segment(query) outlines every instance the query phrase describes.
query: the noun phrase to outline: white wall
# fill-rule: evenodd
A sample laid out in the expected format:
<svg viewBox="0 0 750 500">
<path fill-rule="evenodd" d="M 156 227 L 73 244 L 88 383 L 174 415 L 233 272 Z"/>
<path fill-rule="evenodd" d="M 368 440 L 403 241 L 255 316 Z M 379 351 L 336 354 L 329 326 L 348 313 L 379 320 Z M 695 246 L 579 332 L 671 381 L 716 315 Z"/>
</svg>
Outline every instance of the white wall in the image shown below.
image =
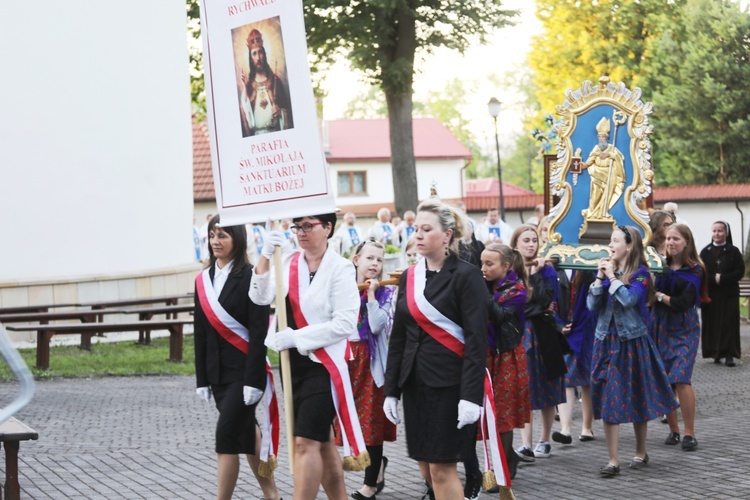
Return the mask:
<svg viewBox="0 0 750 500">
<path fill-rule="evenodd" d="M 341 205 L 355 205 L 377 203 L 390 203 L 394 201 L 392 168 L 390 163 L 383 162 L 336 163 L 329 164 L 332 185 L 337 203 Z M 435 181 L 438 194 L 441 198 L 450 199 L 461 198 L 461 170 L 464 165 L 463 160 L 417 160 L 417 173 L 418 199 L 424 199 L 429 198 L 431 185 Z M 338 196 L 338 173 L 345 171 L 367 171 L 367 196 Z"/>
<path fill-rule="evenodd" d="M 743 252 L 750 226 L 750 202 L 678 202 L 678 217 L 684 220 L 691 228 L 699 251 L 711 242 L 711 230 L 713 222 L 720 220 L 727 222 L 730 226 L 732 233 L 734 245 Z M 744 231 L 742 225 L 742 213 L 744 213 Z"/>
<path fill-rule="evenodd" d="M 192 262 L 192 162 L 190 105 L 185 4 L 178 1 L 130 0 L 127 4 L 94 0 L 39 0 L 32 2 L 4 2 L 0 22 L 0 59 L 4 65 L 0 84 L 0 226 L 4 229 L 0 247 L 0 282 L 121 273 L 168 268 Z"/>
</svg>

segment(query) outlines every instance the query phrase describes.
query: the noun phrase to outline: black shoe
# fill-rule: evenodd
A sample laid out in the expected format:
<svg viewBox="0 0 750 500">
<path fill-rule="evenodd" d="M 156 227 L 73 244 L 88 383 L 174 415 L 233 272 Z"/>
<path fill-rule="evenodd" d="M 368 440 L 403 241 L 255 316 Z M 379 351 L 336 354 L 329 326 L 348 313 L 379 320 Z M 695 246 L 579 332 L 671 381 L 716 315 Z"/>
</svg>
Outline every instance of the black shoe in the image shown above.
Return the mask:
<svg viewBox="0 0 750 500">
<path fill-rule="evenodd" d="M 667 415 L 663 415 L 661 418 L 661 423 L 666 424 L 668 423 L 668 420 Z"/>
<path fill-rule="evenodd" d="M 644 454 L 646 455 L 642 458 L 638 457 L 634 457 L 629 466 L 630 470 L 631 469 L 637 470 L 642 468 L 646 465 L 648 464 L 649 460 L 648 454 Z"/>
<path fill-rule="evenodd" d="M 682 451 L 695 451 L 698 446 L 698 442 L 693 436 L 685 435 L 682 441 Z"/>
<path fill-rule="evenodd" d="M 376 494 L 381 492 L 384 488 L 385 484 L 385 473 L 387 468 L 388 462 L 388 458 L 384 456 L 382 458 L 382 474 L 383 478 L 382 481 L 378 482 L 376 486 Z"/>
<path fill-rule="evenodd" d="M 499 492 L 499 485 L 496 485 L 494 486 L 488 490 L 486 490 L 486 493 L 491 494 L 498 494 Z"/>
<path fill-rule="evenodd" d="M 582 442 L 586 442 L 595 440 L 595 436 L 593 434 L 591 435 L 580 434 L 579 439 Z"/>
<path fill-rule="evenodd" d="M 464 500 L 476 500 L 479 498 L 479 494 L 481 490 L 482 482 L 483 477 L 481 473 L 477 475 L 467 475 L 466 479 L 466 483 L 464 487 Z"/>
<path fill-rule="evenodd" d="M 606 476 L 611 476 L 618 475 L 620 472 L 620 467 L 621 466 L 617 465 L 608 464 L 608 465 L 601 467 L 599 471 L 600 474 Z"/>
<path fill-rule="evenodd" d="M 726 357 L 725 362 L 725 366 L 730 367 L 735 367 L 736 365 L 732 357 Z"/>
<path fill-rule="evenodd" d="M 420 500 L 435 500 L 435 496 L 434 491 L 430 485 L 428 484 L 426 480 L 424 480 L 424 484 L 426 488 L 426 490 Z"/>
<path fill-rule="evenodd" d="M 506 457 L 506 461 L 507 461 L 510 478 L 511 480 L 515 478 L 520 460 L 519 456 L 513 452 L 508 456 Z M 498 491 L 499 493 L 499 488 Z"/>
<path fill-rule="evenodd" d="M 665 441 L 665 445 L 676 445 L 680 443 L 680 434 L 675 432 L 670 432 L 668 436 Z"/>
<path fill-rule="evenodd" d="M 572 437 L 569 435 L 567 435 L 557 431 L 552 432 L 552 440 L 563 444 L 571 444 L 572 442 Z"/>
<path fill-rule="evenodd" d="M 354 491 L 350 496 L 355 500 L 376 500 L 376 496 L 374 493 L 373 495 L 369 497 L 365 496 L 358 491 Z"/>
<path fill-rule="evenodd" d="M 715 358 L 714 360 L 714 364 L 721 364 L 721 359 L 719 358 Z"/>
<path fill-rule="evenodd" d="M 520 460 L 531 463 L 535 462 L 535 455 L 532 449 L 528 447 L 522 446 L 521 448 L 517 449 L 515 453 L 516 453 Z"/>
</svg>

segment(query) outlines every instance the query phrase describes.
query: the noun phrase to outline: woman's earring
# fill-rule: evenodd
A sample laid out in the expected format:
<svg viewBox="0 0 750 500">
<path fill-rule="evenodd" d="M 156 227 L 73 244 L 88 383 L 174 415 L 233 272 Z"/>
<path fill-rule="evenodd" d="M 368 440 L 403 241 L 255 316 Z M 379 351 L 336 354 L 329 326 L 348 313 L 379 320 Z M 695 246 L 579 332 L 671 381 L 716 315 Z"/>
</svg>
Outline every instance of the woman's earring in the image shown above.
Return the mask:
<svg viewBox="0 0 750 500">
<path fill-rule="evenodd" d="M 445 247 L 445 256 L 448 256 L 449 254 L 448 244 L 446 242 Z"/>
</svg>

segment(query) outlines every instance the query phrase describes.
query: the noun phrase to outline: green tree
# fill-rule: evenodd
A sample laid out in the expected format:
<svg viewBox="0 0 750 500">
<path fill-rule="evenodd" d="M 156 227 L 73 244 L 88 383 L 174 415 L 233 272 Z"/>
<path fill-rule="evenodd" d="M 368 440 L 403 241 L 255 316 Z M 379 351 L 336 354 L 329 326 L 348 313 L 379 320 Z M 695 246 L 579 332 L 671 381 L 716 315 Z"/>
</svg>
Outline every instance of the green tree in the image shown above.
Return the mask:
<svg viewBox="0 0 750 500">
<path fill-rule="evenodd" d="M 477 82 L 469 82 L 457 77 L 447 82 L 439 91 L 430 91 L 424 100 L 414 104 L 414 115 L 424 117 L 433 117 L 440 121 L 463 144 L 472 152 L 472 162 L 466 167 L 466 174 L 468 178 L 473 179 L 477 178 L 479 174 L 495 168 L 493 163 L 489 166 L 490 160 L 487 155 L 481 148 L 475 135 L 471 130 L 469 121 L 461 110 L 466 108 L 470 105 L 468 97 L 477 94 Z"/>
<path fill-rule="evenodd" d="M 468 97 L 477 93 L 477 82 L 469 81 L 459 78 L 454 78 L 446 83 L 440 91 L 431 91 L 422 98 L 417 98 L 413 103 L 413 117 L 436 118 L 463 144 L 472 152 L 472 161 L 466 168 L 466 176 L 471 179 L 477 178 L 481 174 L 494 175 L 495 164 L 482 149 L 470 126 L 470 122 L 461 111 L 470 105 Z M 384 118 L 388 117 L 384 94 L 376 85 L 372 85 L 356 96 L 348 103 L 344 114 L 344 118 L 355 119 L 363 119 Z"/>
<path fill-rule="evenodd" d="M 660 89 L 654 96 L 655 161 L 656 179 L 661 184 L 684 184 L 724 182 L 746 182 L 750 174 L 750 124 L 747 119 L 750 112 L 750 94 L 747 90 L 750 79 L 750 13 L 741 10 L 736 2 L 724 0 L 689 0 L 682 10 L 682 25 L 676 25 L 661 37 L 655 50 L 655 57 L 658 62 L 653 85 Z"/>
<path fill-rule="evenodd" d="M 186 0 L 186 8 L 188 20 L 188 42 L 192 111 L 197 120 L 200 121 L 204 119 L 206 112 L 206 101 L 202 57 L 202 44 L 200 34 L 200 13 L 198 0 Z"/>
<path fill-rule="evenodd" d="M 387 117 L 387 106 L 382 92 L 377 86 L 371 85 L 348 102 L 346 109 L 344 110 L 343 117 L 349 119 L 374 119 Z"/>
<path fill-rule="evenodd" d="M 544 182 L 543 159 L 540 153 L 539 143 L 527 133 L 522 133 L 517 136 L 512 151 L 508 157 L 502 160 L 503 176 L 504 181 L 508 182 L 517 186 L 539 193 L 544 192 Z"/>
<path fill-rule="evenodd" d="M 400 213 L 416 205 L 418 200 L 412 129 L 414 62 L 418 54 L 427 53 L 433 48 L 442 47 L 462 51 L 472 42 L 484 43 L 489 32 L 509 24 L 514 12 L 503 9 L 500 0 L 458 0 L 454 2 L 434 0 L 303 0 L 308 44 L 315 60 L 326 61 L 344 55 L 354 67 L 363 71 L 372 83 L 376 84 L 384 91 L 388 110 L 396 211 Z"/>
<path fill-rule="evenodd" d="M 640 85 L 647 97 L 651 90 L 642 87 L 652 69 L 654 43 L 668 27 L 679 22 L 680 8 L 687 0 L 598 0 L 594 2 L 575 0 L 536 0 L 538 18 L 542 21 L 543 32 L 534 38 L 528 60 L 533 72 L 542 115 L 552 112 L 564 100 L 564 91 L 568 88 L 577 89 L 585 79 L 596 83 L 600 76 L 608 75 L 613 82 L 623 81 L 630 89 Z"/>
</svg>

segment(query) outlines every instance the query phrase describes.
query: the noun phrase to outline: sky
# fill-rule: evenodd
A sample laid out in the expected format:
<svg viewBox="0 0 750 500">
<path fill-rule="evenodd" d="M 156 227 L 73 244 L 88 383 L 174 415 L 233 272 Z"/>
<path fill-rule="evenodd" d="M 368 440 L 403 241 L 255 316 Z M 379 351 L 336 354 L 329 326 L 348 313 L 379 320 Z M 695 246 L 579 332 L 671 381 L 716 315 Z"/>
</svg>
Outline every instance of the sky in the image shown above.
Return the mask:
<svg viewBox="0 0 750 500">
<path fill-rule="evenodd" d="M 467 100 L 470 104 L 464 111 L 469 118 L 471 128 L 480 143 L 494 145 L 493 121 L 488 112 L 487 103 L 492 96 L 496 97 L 504 104 L 498 120 L 498 132 L 503 150 L 513 144 L 516 136 L 522 132 L 521 116 L 517 106 L 521 98 L 513 89 L 499 88 L 488 79 L 489 75 L 496 74 L 502 76 L 522 66 L 531 43 L 531 37 L 541 31 L 541 22 L 536 19 L 533 0 L 505 0 L 504 8 L 520 11 L 515 26 L 501 29 L 492 35 L 487 45 L 470 47 L 463 56 L 456 51 L 437 50 L 425 60 L 419 63 L 414 85 L 415 101 L 431 91 L 440 91 L 446 82 L 458 77 L 479 83 L 477 92 Z M 338 63 L 322 86 L 329 91 L 324 101 L 324 118 L 329 119 L 341 118 L 348 103 L 367 88 L 360 73 L 353 70 L 344 63 Z M 446 68 L 451 68 L 451 72 L 446 72 Z M 561 89 L 561 102 L 564 95 Z"/>
</svg>

